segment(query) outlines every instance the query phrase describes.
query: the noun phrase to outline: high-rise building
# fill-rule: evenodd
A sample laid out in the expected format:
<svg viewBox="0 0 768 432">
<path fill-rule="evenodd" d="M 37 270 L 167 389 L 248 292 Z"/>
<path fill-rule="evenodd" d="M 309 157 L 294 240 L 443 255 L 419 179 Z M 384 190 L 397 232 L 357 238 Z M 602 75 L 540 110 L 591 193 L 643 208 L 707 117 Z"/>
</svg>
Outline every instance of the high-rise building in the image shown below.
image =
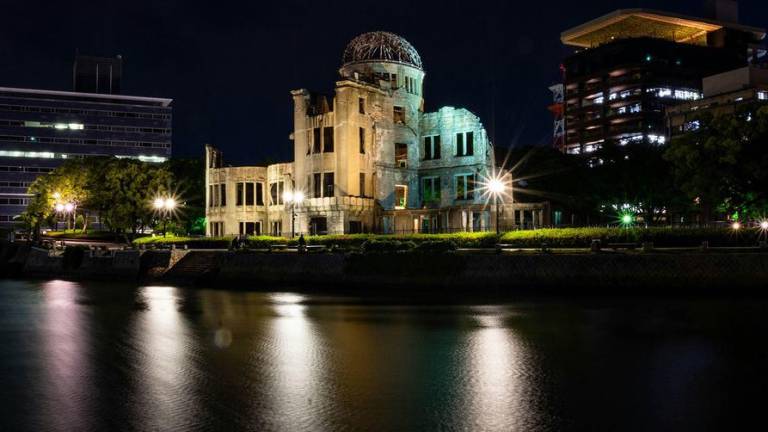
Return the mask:
<svg viewBox="0 0 768 432">
<path fill-rule="evenodd" d="M 10 228 L 29 203 L 28 188 L 38 175 L 49 172 L 68 159 L 95 156 L 112 156 L 122 158 L 133 158 L 150 162 L 163 162 L 171 156 L 172 135 L 171 122 L 171 99 L 91 93 L 0 87 L 0 227 Z"/>
<path fill-rule="evenodd" d="M 564 44 L 577 50 L 565 60 L 565 95 L 564 99 L 565 137 L 559 149 L 570 154 L 587 154 L 609 144 L 624 145 L 640 142 L 663 145 L 667 138 L 665 109 L 676 104 L 702 98 L 702 77 L 742 67 L 757 59 L 761 52 L 759 44 L 765 36 L 765 30 L 737 24 L 735 2 L 722 0 L 711 3 L 710 8 L 716 16 L 712 18 L 695 18 L 671 13 L 642 9 L 619 10 L 563 32 L 560 38 Z"/>
</svg>

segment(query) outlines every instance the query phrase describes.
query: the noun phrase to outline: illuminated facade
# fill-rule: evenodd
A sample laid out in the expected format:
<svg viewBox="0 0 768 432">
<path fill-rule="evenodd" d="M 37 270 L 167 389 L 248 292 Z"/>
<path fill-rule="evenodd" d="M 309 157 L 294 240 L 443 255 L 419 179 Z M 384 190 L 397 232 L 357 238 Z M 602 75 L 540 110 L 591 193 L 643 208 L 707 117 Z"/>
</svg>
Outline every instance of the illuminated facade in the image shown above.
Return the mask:
<svg viewBox="0 0 768 432">
<path fill-rule="evenodd" d="M 112 156 L 138 159 L 151 162 L 163 162 L 171 156 L 171 99 L 166 99 L 105 94 L 8 88 L 0 88 L 0 227 L 11 227 L 29 202 L 28 188 L 38 175 L 49 172 L 68 159 L 95 156 Z"/>
<path fill-rule="evenodd" d="M 477 181 L 489 175 L 494 159 L 493 147 L 479 118 L 463 108 L 444 107 L 435 112 L 425 113 L 423 94 L 425 73 L 419 54 L 405 39 L 391 33 L 373 32 L 358 36 L 346 46 L 334 93 L 328 96 L 301 89 L 291 91 L 294 103 L 293 161 L 271 176 L 272 166 L 222 168 L 216 149 L 207 148 L 208 235 L 265 233 L 280 235 L 290 234 L 292 212 L 295 216 L 295 232 L 312 234 L 374 232 L 395 233 L 487 230 L 491 228 L 491 210 L 475 186 Z M 259 200 L 235 198 L 243 192 L 275 190 L 277 198 L 249 207 L 245 203 Z M 300 191 L 305 199 L 291 211 L 291 204 L 282 202 L 280 194 Z M 223 188 L 228 198 L 225 206 L 216 206 L 215 192 Z M 546 217 L 541 210 L 533 216 L 543 224 Z M 240 186 L 251 182 L 262 186 Z"/>
<path fill-rule="evenodd" d="M 714 116 L 731 115 L 738 111 L 741 106 L 768 104 L 768 64 L 761 67 L 746 67 L 703 78 L 703 98 L 695 101 L 679 104 L 667 110 L 667 124 L 669 136 L 673 136 L 699 129 L 701 115 L 706 112 Z"/>
<path fill-rule="evenodd" d="M 661 145 L 667 141 L 666 109 L 680 103 L 702 98 L 702 77 L 741 67 L 756 59 L 761 52 L 758 45 L 765 35 L 765 31 L 730 22 L 735 13 L 735 4 L 720 1 L 729 7 L 724 9 L 730 13 L 727 21 L 686 17 L 669 13 L 640 9 L 619 10 L 564 32 L 561 36 L 562 43 L 578 50 L 565 60 L 565 101 L 564 106 L 565 138 L 558 147 L 564 152 L 571 154 L 589 154 L 608 144 L 625 145 L 642 142 Z"/>
</svg>

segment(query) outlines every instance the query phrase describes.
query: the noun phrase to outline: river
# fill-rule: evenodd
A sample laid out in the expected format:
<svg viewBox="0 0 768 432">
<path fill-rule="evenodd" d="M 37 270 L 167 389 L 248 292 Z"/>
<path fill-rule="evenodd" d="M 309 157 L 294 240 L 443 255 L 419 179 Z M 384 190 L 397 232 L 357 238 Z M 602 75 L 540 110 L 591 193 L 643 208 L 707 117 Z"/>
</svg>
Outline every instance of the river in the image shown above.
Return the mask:
<svg viewBox="0 0 768 432">
<path fill-rule="evenodd" d="M 69 431 L 118 430 L 391 431 L 684 430 L 734 430 L 754 419 L 761 419 L 768 385 L 768 302 L 762 299 L 555 298 L 543 299 L 423 298 L 415 300 L 276 292 L 255 292 L 70 282 L 0 280 L 0 430 Z"/>
</svg>

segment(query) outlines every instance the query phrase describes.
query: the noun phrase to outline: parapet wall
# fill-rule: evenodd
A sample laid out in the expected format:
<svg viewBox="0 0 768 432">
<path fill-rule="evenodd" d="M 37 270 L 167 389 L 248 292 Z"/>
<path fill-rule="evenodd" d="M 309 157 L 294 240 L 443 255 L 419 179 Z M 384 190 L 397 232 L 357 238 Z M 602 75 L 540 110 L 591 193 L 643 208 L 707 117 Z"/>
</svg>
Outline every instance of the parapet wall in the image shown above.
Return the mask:
<svg viewBox="0 0 768 432">
<path fill-rule="evenodd" d="M 372 254 L 313 253 L 300 255 L 288 252 L 168 251 L 119 251 L 108 257 L 84 257 L 78 268 L 67 268 L 61 257 L 50 256 L 45 250 L 32 248 L 26 252 L 23 269 L 17 275 L 73 278 L 118 278 L 126 281 L 141 280 L 157 280 L 185 284 L 195 284 L 232 289 L 258 289 L 269 290 L 282 285 L 299 290 L 319 290 L 341 288 L 362 291 L 384 287 L 409 290 L 444 288 L 456 291 L 477 291 L 523 293 L 555 292 L 565 294 L 578 294 L 591 291 L 622 293 L 635 289 L 635 293 L 661 293 L 745 290 L 756 294 L 768 285 L 768 253 L 735 252 L 598 254 L 496 254 L 492 253 Z M 12 264 L 7 261 L 2 264 L 5 275 Z M 24 255 L 20 248 L 13 259 Z"/>
</svg>

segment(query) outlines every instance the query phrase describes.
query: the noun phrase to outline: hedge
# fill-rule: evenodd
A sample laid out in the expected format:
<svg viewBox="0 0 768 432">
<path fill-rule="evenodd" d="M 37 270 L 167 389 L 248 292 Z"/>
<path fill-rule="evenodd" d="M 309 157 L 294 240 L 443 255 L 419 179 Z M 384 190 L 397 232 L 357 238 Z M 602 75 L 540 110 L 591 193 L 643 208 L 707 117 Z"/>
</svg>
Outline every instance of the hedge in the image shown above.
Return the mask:
<svg viewBox="0 0 768 432">
<path fill-rule="evenodd" d="M 540 248 L 545 242 L 548 247 L 579 248 L 588 248 L 593 239 L 600 239 L 604 246 L 610 243 L 633 243 L 652 242 L 659 247 L 696 247 L 706 240 L 713 246 L 755 246 L 760 238 L 765 239 L 766 234 L 757 229 L 746 228 L 736 231 L 729 228 L 687 228 L 654 227 L 648 228 L 580 228 L 546 229 L 515 231 L 504 233 L 499 240 L 495 233 L 484 232 L 440 234 L 379 235 L 365 234 L 314 236 L 305 237 L 308 245 L 322 245 L 344 249 L 362 249 L 365 244 L 371 242 L 388 242 L 394 244 L 371 246 L 381 248 L 395 248 L 394 243 L 406 243 L 419 250 L 451 250 L 457 247 L 462 248 L 494 247 L 498 243 L 524 248 Z M 134 240 L 134 245 L 186 245 L 191 248 L 208 248 L 225 249 L 230 247 L 234 236 L 210 238 L 168 236 L 170 237 L 145 237 Z M 270 236 L 249 236 L 246 241 L 248 247 L 252 249 L 265 249 L 273 245 L 297 245 L 298 239 Z"/>
<path fill-rule="evenodd" d="M 653 227 L 649 228 L 580 228 L 544 229 L 525 231 L 514 231 L 505 233 L 499 241 L 503 244 L 509 244 L 519 247 L 540 247 L 544 242 L 550 247 L 589 247 L 593 239 L 600 239 L 603 246 L 612 243 L 633 243 L 650 242 L 659 247 L 693 247 L 701 245 L 703 241 L 708 241 L 711 246 L 752 246 L 756 245 L 761 234 L 759 230 L 746 228 L 736 231 L 729 228 L 688 228 Z"/>
<path fill-rule="evenodd" d="M 204 249 L 225 249 L 230 247 L 233 236 L 223 237 L 195 237 L 173 236 L 162 237 L 158 236 L 156 237 L 144 237 L 136 239 L 132 242 L 135 246 L 146 245 L 166 246 L 173 245 L 181 246 L 186 244 L 189 248 Z"/>
</svg>

